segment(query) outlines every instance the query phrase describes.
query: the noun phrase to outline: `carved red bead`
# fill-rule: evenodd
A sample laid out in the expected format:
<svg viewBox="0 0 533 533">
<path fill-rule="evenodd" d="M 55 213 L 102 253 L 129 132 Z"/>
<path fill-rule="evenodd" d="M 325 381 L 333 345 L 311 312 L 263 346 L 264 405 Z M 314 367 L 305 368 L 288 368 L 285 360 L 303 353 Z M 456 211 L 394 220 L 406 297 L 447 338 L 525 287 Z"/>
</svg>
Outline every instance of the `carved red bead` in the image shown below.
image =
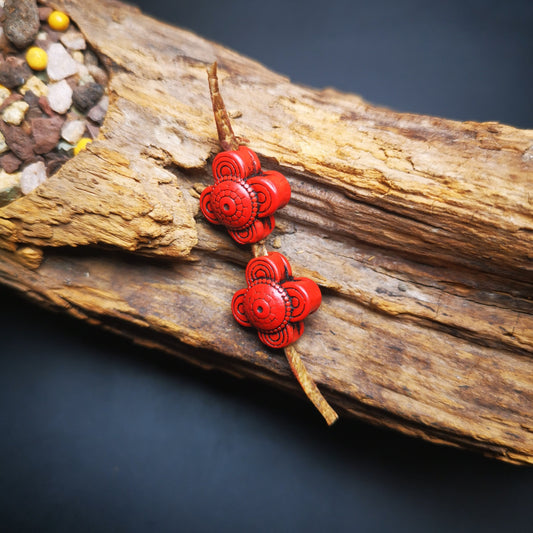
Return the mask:
<svg viewBox="0 0 533 533">
<path fill-rule="evenodd" d="M 288 203 L 291 195 L 290 185 L 283 175 L 275 171 L 262 171 L 257 155 L 247 147 L 241 146 L 235 151 L 229 151 L 218 153 L 213 162 L 214 185 L 208 187 L 201 193 L 200 206 L 206 219 L 215 224 L 224 225 L 232 237 L 241 244 L 258 242 L 270 234 L 275 224 L 273 213 Z"/>
<path fill-rule="evenodd" d="M 302 334 L 304 330 L 303 319 L 318 309 L 321 303 L 321 295 L 320 290 L 316 283 L 307 278 L 293 278 L 289 261 L 281 254 L 277 252 L 271 252 L 267 255 L 251 259 L 247 266 L 246 273 L 247 288 L 236 291 L 232 301 L 232 311 L 237 322 L 244 326 L 255 327 L 258 331 L 260 340 L 267 345 L 274 348 L 282 348 L 297 340 Z"/>
</svg>

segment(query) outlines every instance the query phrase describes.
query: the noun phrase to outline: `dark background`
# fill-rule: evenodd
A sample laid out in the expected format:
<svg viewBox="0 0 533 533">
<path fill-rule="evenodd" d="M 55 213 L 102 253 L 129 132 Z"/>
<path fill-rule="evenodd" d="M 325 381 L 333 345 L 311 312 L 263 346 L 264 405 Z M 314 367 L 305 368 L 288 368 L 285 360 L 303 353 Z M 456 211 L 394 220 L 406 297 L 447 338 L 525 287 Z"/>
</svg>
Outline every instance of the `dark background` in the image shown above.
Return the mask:
<svg viewBox="0 0 533 533">
<path fill-rule="evenodd" d="M 271 388 L 193 369 L 185 364 L 91 328 L 66 317 L 42 311 L 18 295 L 0 287 L 0 527 L 1 531 L 204 531 L 511 532 L 532 531 L 533 470 L 492 461 L 473 454 L 429 444 L 346 419 L 328 430 L 310 405 Z M 247 0 L 234 2 L 146 0 L 137 2 L 145 11 L 176 25 L 182 26 L 258 60 L 296 82 L 316 87 L 330 86 L 360 94 L 371 102 L 402 110 L 464 120 L 499 121 L 526 128 L 533 128 L 533 2 L 446 1 L 292 2 Z"/>
</svg>

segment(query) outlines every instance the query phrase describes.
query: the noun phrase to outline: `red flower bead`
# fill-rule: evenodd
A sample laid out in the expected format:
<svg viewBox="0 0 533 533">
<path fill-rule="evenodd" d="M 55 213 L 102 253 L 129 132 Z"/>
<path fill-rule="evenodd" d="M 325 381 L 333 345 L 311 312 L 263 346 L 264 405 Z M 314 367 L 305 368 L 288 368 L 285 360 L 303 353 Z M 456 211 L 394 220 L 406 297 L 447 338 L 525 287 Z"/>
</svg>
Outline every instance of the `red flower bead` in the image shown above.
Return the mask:
<svg viewBox="0 0 533 533">
<path fill-rule="evenodd" d="M 238 150 L 222 152 L 217 155 L 213 162 L 214 185 L 208 187 L 201 193 L 200 206 L 205 218 L 215 224 L 221 224 L 225 226 L 232 237 L 241 244 L 258 242 L 271 233 L 275 224 L 273 215 L 276 210 L 284 206 L 289 202 L 291 193 L 290 185 L 283 175 L 275 171 L 261 171 L 260 163 L 255 153 L 247 147 L 241 146 Z"/>
<path fill-rule="evenodd" d="M 257 328 L 260 340 L 267 345 L 274 348 L 282 348 L 297 340 L 302 334 L 304 330 L 303 319 L 311 313 L 317 310 L 321 302 L 321 295 L 320 290 L 316 283 L 307 278 L 293 278 L 288 260 L 281 254 L 277 252 L 271 252 L 266 256 L 251 259 L 246 268 L 246 279 L 248 287 L 236 292 L 232 301 L 232 311 L 237 322 L 244 326 L 252 326 Z"/>
</svg>

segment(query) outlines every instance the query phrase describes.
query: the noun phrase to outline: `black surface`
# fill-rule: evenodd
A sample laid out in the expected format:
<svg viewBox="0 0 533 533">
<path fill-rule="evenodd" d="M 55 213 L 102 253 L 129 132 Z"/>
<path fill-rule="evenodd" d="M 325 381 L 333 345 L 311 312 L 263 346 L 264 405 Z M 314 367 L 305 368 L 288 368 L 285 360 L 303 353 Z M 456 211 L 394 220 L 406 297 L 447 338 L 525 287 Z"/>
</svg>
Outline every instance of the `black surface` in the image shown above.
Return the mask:
<svg viewBox="0 0 533 533">
<path fill-rule="evenodd" d="M 495 462 L 470 453 L 425 443 L 353 421 L 343 421 L 328 430 L 310 406 L 271 388 L 200 371 L 160 354 L 143 349 L 62 316 L 43 311 L 11 292 L 0 288 L 0 531 L 194 531 L 523 532 L 532 531 L 533 470 Z M 136 3 L 146 11 L 233 48 L 302 83 L 317 87 L 329 85 L 362 95 L 371 101 L 398 109 L 462 119 L 493 120 L 533 128 L 533 108 L 531 104 L 533 3 L 529 2 L 322 2 L 308 1 L 286 5 L 282 2 L 172 2 L 154 0 Z"/>
</svg>

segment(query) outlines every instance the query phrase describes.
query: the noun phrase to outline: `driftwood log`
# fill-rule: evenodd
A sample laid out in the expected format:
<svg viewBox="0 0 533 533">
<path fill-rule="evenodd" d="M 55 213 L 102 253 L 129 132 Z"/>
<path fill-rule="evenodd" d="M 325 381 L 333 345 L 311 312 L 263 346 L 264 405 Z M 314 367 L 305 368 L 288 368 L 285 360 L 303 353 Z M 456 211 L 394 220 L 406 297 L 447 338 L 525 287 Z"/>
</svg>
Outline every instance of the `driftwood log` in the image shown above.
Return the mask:
<svg viewBox="0 0 533 533">
<path fill-rule="evenodd" d="M 277 228 L 266 244 L 288 256 L 297 275 L 310 277 L 320 284 L 324 295 L 322 308 L 308 320 L 298 349 L 309 371 L 340 416 L 354 416 L 436 442 L 453 444 L 516 463 L 533 463 L 533 132 L 494 123 L 463 123 L 372 107 L 356 96 L 301 87 L 250 60 L 190 33 L 152 20 L 134 8 L 115 1 L 64 0 L 51 4 L 69 13 L 109 68 L 111 105 L 100 138 L 34 192 L 0 209 L 0 281 L 47 305 L 205 366 L 263 380 L 302 394 L 283 354 L 262 346 L 253 331 L 239 327 L 232 319 L 229 303 L 234 292 L 242 286 L 250 249 L 236 246 L 223 230 L 208 225 L 198 214 L 198 192 L 212 181 L 210 163 L 219 146 L 207 86 L 206 65 L 218 60 L 221 88 L 237 134 L 249 139 L 265 168 L 280 170 L 289 179 L 293 193 L 291 203 L 277 214 Z"/>
</svg>

